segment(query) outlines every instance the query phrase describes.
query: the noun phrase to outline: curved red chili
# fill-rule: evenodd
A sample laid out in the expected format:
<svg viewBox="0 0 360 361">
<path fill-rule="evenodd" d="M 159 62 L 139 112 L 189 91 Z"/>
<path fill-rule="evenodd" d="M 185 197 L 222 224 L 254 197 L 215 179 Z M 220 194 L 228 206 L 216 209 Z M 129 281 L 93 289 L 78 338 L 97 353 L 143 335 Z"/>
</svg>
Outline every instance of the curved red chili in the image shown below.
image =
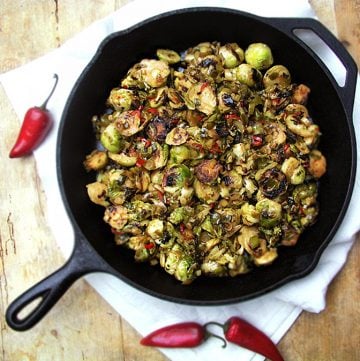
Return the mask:
<svg viewBox="0 0 360 361">
<path fill-rule="evenodd" d="M 273 361 L 285 361 L 281 355 L 276 346 L 268 336 L 258 329 L 246 321 L 237 317 L 232 317 L 225 323 L 224 328 L 224 332 L 226 340 L 230 342 L 260 354 L 268 358 Z"/>
<path fill-rule="evenodd" d="M 195 322 L 185 322 L 183 323 L 179 323 L 167 326 L 154 331 L 148 335 L 141 339 L 140 343 L 146 346 L 150 346 L 172 348 L 190 348 L 198 346 L 204 342 L 207 338 L 211 336 L 219 338 L 225 343 L 223 347 L 225 347 L 226 343 L 225 340 L 218 336 L 210 333 L 206 330 L 206 327 L 199 324 Z"/>
<path fill-rule="evenodd" d="M 29 109 L 26 113 L 17 139 L 13 147 L 10 152 L 9 157 L 12 158 L 20 157 L 31 153 L 34 149 L 38 147 L 43 140 L 50 129 L 52 125 L 52 123 L 49 111 L 46 108 L 47 103 L 54 91 L 58 82 L 58 75 L 54 73 L 55 82 L 53 87 L 50 93 L 42 105 L 39 107 L 36 106 Z"/>
</svg>

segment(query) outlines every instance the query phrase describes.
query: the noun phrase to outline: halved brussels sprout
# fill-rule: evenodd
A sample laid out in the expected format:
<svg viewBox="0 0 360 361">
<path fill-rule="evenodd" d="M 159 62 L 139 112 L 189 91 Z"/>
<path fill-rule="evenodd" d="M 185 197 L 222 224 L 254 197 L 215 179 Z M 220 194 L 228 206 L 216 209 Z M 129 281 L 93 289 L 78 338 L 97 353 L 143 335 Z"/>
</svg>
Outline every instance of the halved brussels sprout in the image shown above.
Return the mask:
<svg viewBox="0 0 360 361">
<path fill-rule="evenodd" d="M 107 165 L 108 159 L 107 153 L 102 151 L 97 150 L 93 150 L 90 154 L 86 156 L 84 163 L 83 163 L 86 170 L 89 171 L 91 170 L 98 171 L 105 167 Z"/>
<path fill-rule="evenodd" d="M 178 63 L 181 59 L 180 55 L 176 52 L 174 50 L 166 49 L 157 49 L 156 53 L 159 59 L 166 62 L 170 64 L 174 64 Z"/>
<path fill-rule="evenodd" d="M 145 59 L 140 62 L 140 68 L 141 78 L 147 86 L 155 88 L 161 87 L 165 84 L 170 73 L 170 69 L 168 63 L 164 61 L 160 60 L 149 59 Z"/>
<path fill-rule="evenodd" d="M 281 167 L 281 171 L 286 175 L 290 182 L 290 183 L 295 185 L 303 183 L 305 179 L 306 173 L 306 172 L 303 166 L 301 165 L 299 160 L 293 157 L 288 157 L 290 158 L 285 159 Z"/>
<path fill-rule="evenodd" d="M 107 199 L 107 186 L 104 184 L 100 182 L 92 182 L 94 183 L 87 184 L 87 192 L 90 199 L 93 203 L 100 205 L 105 206 L 105 207 L 109 205 L 109 203 Z"/>
<path fill-rule="evenodd" d="M 174 165 L 169 168 L 165 172 L 163 180 L 163 185 L 167 187 L 182 187 L 190 185 L 192 183 L 193 177 L 192 173 L 189 168 L 185 165 L 181 164 L 177 165 Z"/>
<path fill-rule="evenodd" d="M 261 85 L 262 79 L 262 75 L 260 71 L 253 66 L 249 64 L 245 63 L 241 64 L 235 69 L 236 73 L 236 79 L 242 83 L 252 88 L 257 88 Z"/>
<path fill-rule="evenodd" d="M 168 133 L 165 140 L 166 144 L 171 145 L 179 145 L 183 144 L 187 141 L 188 137 L 188 134 L 185 128 L 175 127 Z"/>
<path fill-rule="evenodd" d="M 311 175 L 315 178 L 319 178 L 323 176 L 325 174 L 327 165 L 326 159 L 322 153 L 318 150 L 312 150 L 310 153 L 309 166 L 308 170 Z"/>
<path fill-rule="evenodd" d="M 220 195 L 220 191 L 218 186 L 216 185 L 211 185 L 205 184 L 201 182 L 196 178 L 195 178 L 193 186 L 194 186 L 195 195 L 202 201 L 207 204 L 211 204 L 215 202 L 219 199 Z"/>
<path fill-rule="evenodd" d="M 141 118 L 141 114 L 140 110 L 129 110 L 121 113 L 117 112 L 114 116 L 114 124 L 117 130 L 122 136 L 129 137 L 137 133 L 142 129 L 144 125 Z"/>
<path fill-rule="evenodd" d="M 283 194 L 287 191 L 288 184 L 287 182 L 286 175 L 276 168 L 270 168 L 263 173 L 259 181 L 259 185 L 260 189 L 264 196 L 272 199 L 277 197 Z"/>
<path fill-rule="evenodd" d="M 188 91 L 186 95 L 187 99 L 188 99 L 192 105 L 193 103 L 192 107 L 188 102 L 188 107 L 191 109 L 196 109 L 206 114 L 207 115 L 211 115 L 215 111 L 217 104 L 217 98 L 213 87 L 210 83 L 204 82 L 202 83 L 198 83 L 192 86 Z"/>
<path fill-rule="evenodd" d="M 129 167 L 131 167 L 135 165 L 137 161 L 137 157 L 129 156 L 123 153 L 118 154 L 109 152 L 108 156 L 109 156 L 110 159 L 122 166 Z"/>
<path fill-rule="evenodd" d="M 260 215 L 260 219 L 259 222 L 261 226 L 267 228 L 271 228 L 273 227 L 280 222 L 282 215 L 282 209 L 281 204 L 278 203 L 272 200 L 268 199 L 264 198 L 266 199 L 261 200 L 257 203 L 255 207 L 257 211 L 258 211 Z"/>
<path fill-rule="evenodd" d="M 266 89 L 266 87 L 268 87 L 276 85 L 284 86 L 285 87 L 290 85 L 291 83 L 291 76 L 289 71 L 285 66 L 281 65 L 275 65 L 268 69 L 264 75 L 263 79 L 263 83 Z"/>
<path fill-rule="evenodd" d="M 117 153 L 121 151 L 123 149 L 124 145 L 124 141 L 121 134 L 120 133 L 115 124 L 111 123 L 104 130 L 101 134 L 100 139 L 101 144 L 108 150 L 113 153 Z"/>
<path fill-rule="evenodd" d="M 244 61 L 244 51 L 235 43 L 229 43 L 224 45 L 219 48 L 219 55 L 225 68 L 233 68 L 237 66 Z"/>
<path fill-rule="evenodd" d="M 246 62 L 254 67 L 259 70 L 263 70 L 269 68 L 273 63 L 273 58 L 272 53 L 270 48 L 267 44 L 261 43 L 251 43 L 245 51 L 245 60 Z"/>
<path fill-rule="evenodd" d="M 153 170 L 164 167 L 166 164 L 168 159 L 169 153 L 169 149 L 167 144 L 166 146 L 166 144 L 162 146 L 158 143 L 154 142 L 154 146 L 156 150 L 154 151 L 152 156 L 145 162 L 144 167 L 148 170 Z"/>
<path fill-rule="evenodd" d="M 163 235 L 165 230 L 164 223 L 161 219 L 155 219 L 157 218 L 150 220 L 146 229 L 146 233 L 153 239 L 158 239 L 162 238 Z"/>
<path fill-rule="evenodd" d="M 109 97 L 107 101 L 109 105 L 113 107 L 116 110 L 123 111 L 128 110 L 132 107 L 137 108 L 140 104 L 138 97 L 136 95 L 135 91 L 129 89 L 119 88 L 115 88 L 111 90 Z"/>
<path fill-rule="evenodd" d="M 208 160 L 203 160 L 195 169 L 195 174 L 197 178 L 200 182 L 210 184 L 214 182 L 218 177 L 223 168 L 221 164 L 216 161 L 218 160 L 212 159 Z"/>
</svg>

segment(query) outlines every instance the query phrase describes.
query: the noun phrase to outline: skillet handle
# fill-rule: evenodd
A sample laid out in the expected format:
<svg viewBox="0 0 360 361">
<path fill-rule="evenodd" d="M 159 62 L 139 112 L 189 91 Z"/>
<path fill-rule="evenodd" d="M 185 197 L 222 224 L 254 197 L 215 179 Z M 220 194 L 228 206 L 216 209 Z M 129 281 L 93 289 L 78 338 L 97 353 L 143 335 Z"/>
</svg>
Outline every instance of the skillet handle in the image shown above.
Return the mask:
<svg viewBox="0 0 360 361">
<path fill-rule="evenodd" d="M 346 70 L 345 86 L 341 86 L 333 79 L 333 84 L 336 88 L 344 106 L 347 116 L 352 119 L 355 94 L 358 70 L 354 60 L 340 41 L 321 23 L 315 19 L 307 18 L 272 18 L 271 24 L 276 26 L 287 33 L 292 38 L 302 41 L 300 38 L 295 35 L 294 31 L 303 29 L 307 30 L 311 30 L 322 39 L 325 43 L 334 53 L 342 63 Z M 308 47 L 311 51 L 314 56 L 314 51 Z"/>
<path fill-rule="evenodd" d="M 6 314 L 6 322 L 11 328 L 17 331 L 24 331 L 29 329 L 39 322 L 56 303 L 70 287 L 72 284 L 82 276 L 89 273 L 99 271 L 108 271 L 104 265 L 104 262 L 95 253 L 91 247 L 82 240 L 81 236 L 77 235 L 73 252 L 69 260 L 59 269 L 26 291 L 12 302 L 7 309 Z M 32 302 L 36 302 L 39 300 L 35 307 L 30 310 L 23 318 L 19 314 L 26 311 L 27 306 L 32 307 Z"/>
</svg>

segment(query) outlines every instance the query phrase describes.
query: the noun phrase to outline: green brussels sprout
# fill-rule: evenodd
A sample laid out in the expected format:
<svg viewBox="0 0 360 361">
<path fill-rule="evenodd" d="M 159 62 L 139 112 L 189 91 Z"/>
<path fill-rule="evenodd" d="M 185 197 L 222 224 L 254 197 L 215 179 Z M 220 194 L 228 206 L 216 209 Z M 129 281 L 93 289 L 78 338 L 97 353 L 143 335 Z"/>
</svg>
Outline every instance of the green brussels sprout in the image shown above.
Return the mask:
<svg viewBox="0 0 360 361">
<path fill-rule="evenodd" d="M 178 63 L 181 59 L 180 55 L 176 52 L 174 50 L 164 49 L 157 49 L 156 53 L 158 58 L 163 61 L 164 61 L 169 64 L 174 64 Z"/>
<path fill-rule="evenodd" d="M 137 104 L 138 102 L 135 96 L 135 95 L 134 91 L 128 89 L 120 88 L 115 88 L 111 90 L 107 103 L 112 106 L 115 110 L 125 111 L 130 109 L 133 103 Z"/>
<path fill-rule="evenodd" d="M 156 149 L 153 154 L 146 162 L 143 167 L 148 170 L 153 170 L 161 168 L 165 166 L 167 162 L 169 154 L 169 148 L 167 144 L 165 144 L 162 146 L 158 143 L 154 142 L 154 147 L 156 147 Z"/>
<path fill-rule="evenodd" d="M 281 166 L 281 171 L 286 175 L 289 180 L 291 184 L 296 185 L 303 183 L 305 179 L 306 173 L 306 172 L 303 166 L 301 165 L 299 160 L 293 157 L 288 157 L 290 158 L 285 159 L 282 165 Z"/>
<path fill-rule="evenodd" d="M 122 166 L 129 167 L 136 165 L 137 159 L 136 157 L 129 156 L 123 153 L 118 154 L 110 152 L 108 155 L 110 159 Z"/>
<path fill-rule="evenodd" d="M 196 178 L 195 177 L 194 184 L 194 188 L 195 194 L 199 199 L 205 203 L 210 204 L 216 202 L 220 196 L 220 191 L 218 186 L 216 185 L 211 185 L 205 184 L 201 182 Z"/>
<path fill-rule="evenodd" d="M 245 58 L 246 62 L 254 67 L 259 70 L 264 70 L 269 68 L 273 63 L 273 58 L 271 50 L 268 45 L 267 45 L 263 43 L 253 43 L 248 46 L 248 47 L 245 52 Z"/>
<path fill-rule="evenodd" d="M 101 205 L 106 207 L 110 204 L 107 199 L 107 186 L 104 184 L 100 182 L 94 182 L 86 185 L 88 195 L 91 201 L 96 204 Z"/>
<path fill-rule="evenodd" d="M 178 145 L 180 146 L 175 146 L 171 147 L 170 152 L 170 156 L 169 163 L 172 164 L 180 164 L 186 160 L 191 159 L 191 151 L 187 146 L 183 145 Z"/>
<path fill-rule="evenodd" d="M 263 77 L 263 83 L 265 88 L 275 85 L 279 85 L 285 87 L 289 86 L 291 83 L 291 76 L 289 71 L 285 66 L 281 65 L 276 65 L 274 66 L 273 66 L 267 70 Z"/>
<path fill-rule="evenodd" d="M 211 159 L 209 160 L 203 160 L 195 169 L 195 174 L 197 178 L 200 182 L 210 184 L 216 181 L 220 173 L 223 169 L 222 165 L 216 160 L 215 159 Z"/>
<path fill-rule="evenodd" d="M 124 142 L 122 137 L 115 124 L 111 123 L 104 130 L 101 134 L 100 139 L 101 144 L 108 150 L 113 153 L 117 153 L 121 151 L 124 147 Z"/>
<path fill-rule="evenodd" d="M 241 207 L 241 214 L 243 222 L 245 225 L 249 225 L 249 226 L 259 222 L 259 214 L 258 210 L 256 210 L 255 206 L 250 204 L 246 202 Z"/>
<path fill-rule="evenodd" d="M 193 177 L 192 173 L 189 168 L 185 165 L 181 164 L 177 165 L 174 165 L 167 169 L 164 175 L 163 181 L 163 185 L 166 187 L 185 187 L 191 184 L 193 179 Z"/>
<path fill-rule="evenodd" d="M 149 86 L 155 88 L 161 87 L 165 84 L 170 73 L 170 69 L 168 63 L 161 60 L 145 59 L 140 62 L 140 70 L 141 78 L 146 86 Z"/>
<path fill-rule="evenodd" d="M 244 61 L 244 51 L 235 43 L 229 43 L 224 45 L 219 48 L 219 55 L 222 61 L 224 68 L 233 68 L 237 66 Z"/>
<path fill-rule="evenodd" d="M 162 105 L 165 101 L 167 96 L 167 88 L 168 87 L 164 86 L 162 87 L 151 89 L 151 91 L 149 91 L 148 102 L 149 100 L 149 106 L 152 108 L 157 108 Z"/>
<path fill-rule="evenodd" d="M 102 151 L 97 150 L 93 150 L 90 154 L 86 156 L 85 160 L 83 163 L 86 170 L 89 171 L 91 170 L 98 171 L 105 167 L 107 165 L 108 159 L 107 153 Z"/>
<path fill-rule="evenodd" d="M 215 112 L 217 104 L 217 98 L 213 87 L 210 83 L 206 82 L 199 82 L 191 86 L 186 95 L 185 100 L 188 100 L 187 104 L 189 108 L 193 110 L 196 109 L 206 114 L 206 115 L 210 115 Z"/>
<path fill-rule="evenodd" d="M 258 212 L 259 212 L 260 216 L 259 225 L 265 228 L 271 228 L 278 224 L 281 219 L 282 215 L 282 208 L 280 204 L 272 200 L 266 198 L 261 200 L 257 203 L 255 207 Z"/>
<path fill-rule="evenodd" d="M 180 145 L 186 142 L 188 138 L 188 134 L 185 128 L 175 127 L 166 135 L 166 139 L 165 140 L 166 144 L 171 145 Z"/>
<path fill-rule="evenodd" d="M 188 206 L 183 206 L 185 207 L 180 207 L 173 210 L 170 215 L 169 217 L 169 221 L 173 224 L 177 225 L 181 223 L 187 223 L 190 217 L 193 216 L 194 212 L 194 210 L 193 208 Z"/>
<path fill-rule="evenodd" d="M 252 88 L 258 88 L 261 84 L 262 79 L 262 75 L 260 71 L 253 66 L 249 64 L 243 63 L 238 66 L 235 70 L 236 70 L 236 79 L 240 82 Z"/>
<path fill-rule="evenodd" d="M 261 191 L 264 196 L 272 199 L 277 197 L 283 194 L 287 191 L 288 184 L 287 182 L 286 175 L 282 172 L 276 168 L 271 168 L 263 172 L 259 181 L 259 187 Z"/>
<path fill-rule="evenodd" d="M 158 219 L 152 219 L 148 224 L 147 228 L 146 229 L 146 233 L 153 239 L 158 239 L 162 238 L 165 229 L 163 220 Z"/>
<path fill-rule="evenodd" d="M 180 280 L 183 284 L 187 284 L 192 282 L 196 275 L 195 273 L 197 268 L 196 262 L 191 256 L 187 254 L 186 250 L 177 243 L 174 243 L 173 248 L 163 250 L 160 255 L 160 264 L 169 274 L 174 275 L 176 279 Z"/>
<path fill-rule="evenodd" d="M 304 206 L 308 206 L 312 205 L 316 203 L 317 193 L 317 186 L 315 182 L 311 182 L 309 183 L 304 183 L 296 186 L 293 191 L 292 194 L 293 200 L 294 198 L 295 203 Z"/>
</svg>

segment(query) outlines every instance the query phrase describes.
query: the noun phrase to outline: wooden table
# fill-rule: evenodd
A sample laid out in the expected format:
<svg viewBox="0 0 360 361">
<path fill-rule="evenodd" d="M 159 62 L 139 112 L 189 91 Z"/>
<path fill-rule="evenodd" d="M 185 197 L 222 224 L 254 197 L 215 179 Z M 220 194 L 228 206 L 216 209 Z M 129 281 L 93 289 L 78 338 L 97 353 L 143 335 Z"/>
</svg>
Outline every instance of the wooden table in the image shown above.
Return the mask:
<svg viewBox="0 0 360 361">
<path fill-rule="evenodd" d="M 162 361 L 167 359 L 155 349 L 139 347 L 139 335 L 83 280 L 79 280 L 41 322 L 31 330 L 23 333 L 14 332 L 6 325 L 3 315 L 7 306 L 15 297 L 62 265 L 64 260 L 45 218 L 47 214 L 46 199 L 36 169 L 36 165 L 33 157 L 17 160 L 10 160 L 7 155 L 17 134 L 20 122 L 6 96 L 4 90 L 0 85 L 0 132 L 1 136 L 0 149 L 0 238 L 0 277 L 0 327 L 0 359 L 8 361 L 19 360 L 29 361 L 50 360 L 115 360 L 138 361 L 143 360 Z M 0 0 L 0 73 L 17 67 L 60 46 L 68 39 L 95 20 L 104 17 L 129 1 L 85 1 L 76 0 L 38 1 Z M 310 360 L 322 361 L 335 360 L 360 360 L 359 342 L 360 338 L 359 265 L 360 245 L 356 241 L 344 268 L 332 283 L 328 292 L 326 309 L 319 314 L 303 312 L 297 321 L 281 341 L 279 346 L 286 359 L 291 361 Z M 345 44 L 360 66 L 360 0 L 310 0 L 320 20 Z"/>
</svg>

